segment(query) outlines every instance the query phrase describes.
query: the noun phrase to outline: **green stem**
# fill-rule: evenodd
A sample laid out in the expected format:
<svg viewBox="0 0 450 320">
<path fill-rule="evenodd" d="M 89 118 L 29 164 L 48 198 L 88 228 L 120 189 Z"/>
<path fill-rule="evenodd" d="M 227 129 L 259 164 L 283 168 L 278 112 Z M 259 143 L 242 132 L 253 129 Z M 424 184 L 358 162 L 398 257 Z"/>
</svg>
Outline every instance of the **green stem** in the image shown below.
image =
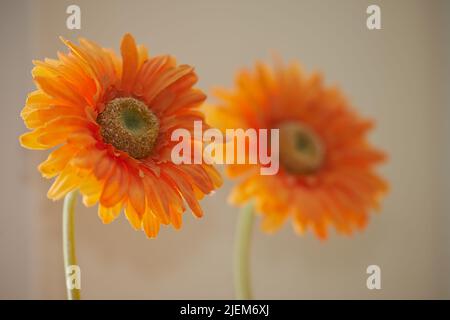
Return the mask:
<svg viewBox="0 0 450 320">
<path fill-rule="evenodd" d="M 77 266 L 77 262 L 75 248 L 74 214 L 78 191 L 73 191 L 68 193 L 65 197 L 64 201 L 63 214 L 63 246 L 64 264 L 64 268 L 66 280 L 67 294 L 67 298 L 70 300 L 80 300 L 80 289 L 75 288 L 71 289 L 72 279 L 73 275 L 71 271 L 73 266 Z M 72 272 L 77 272 L 76 270 Z"/>
<path fill-rule="evenodd" d="M 250 268 L 250 251 L 252 230 L 253 226 L 254 214 L 253 205 L 250 204 L 242 209 L 238 219 L 237 231 L 236 235 L 235 244 L 234 269 L 234 278 L 236 298 L 242 300 L 242 299 L 247 300 L 252 299 L 251 288 L 250 281 L 251 283 Z"/>
</svg>

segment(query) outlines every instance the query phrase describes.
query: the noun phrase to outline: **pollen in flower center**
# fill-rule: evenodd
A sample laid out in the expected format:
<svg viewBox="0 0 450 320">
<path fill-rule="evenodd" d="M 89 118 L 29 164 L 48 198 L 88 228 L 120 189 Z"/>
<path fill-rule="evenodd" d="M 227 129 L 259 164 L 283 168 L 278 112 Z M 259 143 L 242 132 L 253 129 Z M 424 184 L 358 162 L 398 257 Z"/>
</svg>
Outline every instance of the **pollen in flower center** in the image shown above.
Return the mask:
<svg viewBox="0 0 450 320">
<path fill-rule="evenodd" d="M 125 98 L 117 98 L 111 101 L 106 105 L 104 110 L 98 115 L 96 120 L 101 128 L 100 132 L 105 142 L 111 144 L 116 148 L 127 153 L 133 158 L 140 159 L 148 157 L 152 151 L 159 133 L 159 120 L 146 104 L 134 98 L 127 97 Z"/>
<path fill-rule="evenodd" d="M 299 122 L 289 121 L 281 123 L 279 127 L 280 141 L 280 161 L 286 171 L 292 174 L 309 174 L 314 172 L 322 166 L 324 155 L 324 150 L 321 141 L 314 131 L 307 126 Z"/>
</svg>

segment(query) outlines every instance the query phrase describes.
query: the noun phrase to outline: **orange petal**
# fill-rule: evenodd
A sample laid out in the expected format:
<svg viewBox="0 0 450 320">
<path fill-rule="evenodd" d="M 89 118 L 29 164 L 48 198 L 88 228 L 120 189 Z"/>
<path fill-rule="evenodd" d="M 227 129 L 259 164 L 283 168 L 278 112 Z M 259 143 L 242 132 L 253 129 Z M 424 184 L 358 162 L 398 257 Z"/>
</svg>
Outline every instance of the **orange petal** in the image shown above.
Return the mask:
<svg viewBox="0 0 450 320">
<path fill-rule="evenodd" d="M 192 187 L 186 180 L 182 175 L 176 173 L 173 167 L 167 166 L 162 173 L 168 176 L 170 181 L 173 185 L 181 194 L 193 212 L 197 217 L 202 217 L 203 213 L 201 208 L 196 198 L 195 199 L 194 191 Z"/>
<path fill-rule="evenodd" d="M 272 233 L 278 230 L 279 230 L 286 220 L 288 216 L 288 214 L 285 210 L 285 212 L 280 212 L 269 214 L 265 214 L 261 225 L 262 230 L 268 233 Z"/>
<path fill-rule="evenodd" d="M 87 120 L 80 117 L 70 116 L 61 116 L 54 119 L 47 123 L 43 126 L 38 128 L 33 131 L 24 134 L 20 136 L 20 142 L 23 147 L 34 149 L 48 149 L 66 141 L 67 138 L 72 134 L 78 132 L 84 132 L 92 130 L 96 125 Z"/>
<path fill-rule="evenodd" d="M 147 103 L 151 103 L 156 96 L 163 90 L 173 84 L 180 79 L 192 72 L 193 68 L 187 65 L 181 65 L 177 67 L 166 71 L 157 78 L 154 84 L 145 93 L 144 97 Z"/>
<path fill-rule="evenodd" d="M 83 198 L 83 204 L 88 207 L 90 207 L 94 205 L 98 202 L 103 188 L 103 184 L 98 181 L 93 175 L 89 175 L 84 178 L 79 187 L 81 194 L 82 192 Z"/>
<path fill-rule="evenodd" d="M 106 156 L 106 151 L 104 150 L 100 150 L 94 147 L 87 147 L 83 150 L 82 150 L 75 155 L 71 162 L 74 166 L 85 169 L 92 169 L 98 165 L 102 159 L 102 158 Z"/>
<path fill-rule="evenodd" d="M 110 173 L 112 168 L 113 168 L 115 162 L 114 161 L 107 153 L 103 153 L 100 159 L 96 164 L 93 172 L 98 180 L 101 181 L 106 180 Z"/>
<path fill-rule="evenodd" d="M 164 190 L 165 186 L 165 182 L 161 181 L 157 182 L 155 178 L 148 172 L 143 180 L 146 197 L 147 201 L 147 205 L 150 209 L 159 219 L 163 224 L 167 224 L 170 222 L 169 215 L 169 202 L 165 194 Z"/>
<path fill-rule="evenodd" d="M 50 188 L 47 194 L 48 198 L 53 200 L 57 200 L 65 196 L 69 192 L 77 188 L 80 184 L 82 180 L 82 176 L 80 176 L 77 170 L 70 166 L 66 166 L 66 167 L 57 178 Z"/>
<path fill-rule="evenodd" d="M 106 207 L 112 207 L 117 203 L 122 200 L 128 188 L 128 175 L 127 171 L 126 166 L 121 163 L 116 163 L 113 168 L 108 178 L 105 182 L 104 187 L 100 199 L 101 204 Z"/>
<path fill-rule="evenodd" d="M 44 178 L 51 178 L 60 173 L 65 167 L 69 161 L 73 156 L 77 150 L 70 145 L 64 145 L 50 153 L 48 157 L 45 161 L 40 164 L 38 168 Z"/>
<path fill-rule="evenodd" d="M 187 179 L 191 185 L 197 187 L 205 194 L 210 193 L 214 188 L 213 181 L 206 171 L 202 165 L 177 165 L 179 166 L 173 167 L 173 171 L 174 170 L 180 173 L 183 177 Z"/>
<path fill-rule="evenodd" d="M 147 237 L 152 238 L 156 238 L 160 229 L 160 223 L 157 217 L 152 214 L 151 212 L 147 211 L 144 216 L 143 218 L 142 225 Z"/>
<path fill-rule="evenodd" d="M 143 182 L 141 177 L 137 173 L 129 171 L 129 187 L 128 194 L 129 200 L 136 211 L 141 217 L 145 212 L 146 197 L 145 195 Z"/>
<path fill-rule="evenodd" d="M 61 116 L 70 116 L 85 117 L 85 112 L 81 108 L 77 108 L 65 106 L 53 106 L 48 107 L 35 109 L 30 110 L 25 107 L 22 111 L 21 116 L 24 121 L 25 125 L 30 129 L 37 128 L 44 125 L 49 122 Z"/>
<path fill-rule="evenodd" d="M 122 207 L 122 203 L 120 202 L 113 207 L 108 208 L 103 206 L 99 203 L 98 210 L 98 214 L 100 218 L 104 224 L 108 224 L 115 220 L 120 214 Z"/>
<path fill-rule="evenodd" d="M 75 93 L 65 81 L 62 77 L 47 77 L 36 76 L 34 79 L 39 88 L 46 93 L 52 97 L 59 99 L 68 103 L 74 106 L 84 107 L 86 103 L 84 98 Z"/>
<path fill-rule="evenodd" d="M 177 230 L 181 228 L 182 224 L 182 217 L 181 212 L 180 212 L 175 209 L 171 207 L 169 213 L 172 226 Z"/>
<path fill-rule="evenodd" d="M 136 230 L 140 230 L 142 227 L 142 221 L 143 217 L 139 215 L 133 207 L 129 201 L 125 209 L 125 214 L 128 220 L 132 227 Z"/>
<path fill-rule="evenodd" d="M 122 81 L 121 79 L 122 89 L 126 92 L 130 92 L 135 80 L 138 70 L 138 53 L 135 41 L 131 34 L 127 33 L 123 37 L 121 45 L 121 51 L 123 62 Z"/>
</svg>

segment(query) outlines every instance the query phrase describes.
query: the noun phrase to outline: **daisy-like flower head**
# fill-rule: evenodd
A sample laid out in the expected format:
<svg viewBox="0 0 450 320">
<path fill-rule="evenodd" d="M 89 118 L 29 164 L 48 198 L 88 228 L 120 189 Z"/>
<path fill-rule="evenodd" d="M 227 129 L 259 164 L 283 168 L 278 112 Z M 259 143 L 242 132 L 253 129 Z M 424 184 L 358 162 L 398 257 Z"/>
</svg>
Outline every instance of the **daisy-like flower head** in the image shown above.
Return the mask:
<svg viewBox="0 0 450 320">
<path fill-rule="evenodd" d="M 58 53 L 58 60 L 48 59 L 34 62 L 33 77 L 38 89 L 29 95 L 21 115 L 27 127 L 33 131 L 24 134 L 19 138 L 22 146 L 32 149 L 54 149 L 46 160 L 38 168 L 45 178 L 57 177 L 48 192 L 48 197 L 54 200 L 59 199 L 72 190 L 79 189 L 83 197 L 83 203 L 87 206 L 98 204 L 98 213 L 104 224 L 113 221 L 124 207 L 126 216 L 134 228 L 143 229 L 148 237 L 156 237 L 162 223 L 180 229 L 186 202 L 198 218 L 203 215 L 198 200 L 221 184 L 221 178 L 212 166 L 204 164 L 186 164 L 176 165 L 169 159 L 174 142 L 170 139 L 172 131 L 179 128 L 193 131 L 193 120 L 203 121 L 203 114 L 197 109 L 205 99 L 205 95 L 193 86 L 197 81 L 197 77 L 190 65 L 178 65 L 173 57 L 166 55 L 149 57 L 145 47 L 136 45 L 132 36 L 126 33 L 121 44 L 122 60 L 111 51 L 85 39 L 80 39 L 79 46 L 63 39 L 70 53 Z"/>
<path fill-rule="evenodd" d="M 313 229 L 318 237 L 322 239 L 327 237 L 329 224 L 333 226 L 341 233 L 349 234 L 356 228 L 362 228 L 367 224 L 369 210 L 378 207 L 380 198 L 387 190 L 387 183 L 374 172 L 374 166 L 385 160 L 385 155 L 368 143 L 366 135 L 373 126 L 373 122 L 362 118 L 353 111 L 344 97 L 338 89 L 325 87 L 320 74 L 316 73 L 310 76 L 305 75 L 296 62 L 286 67 L 279 61 L 274 69 L 257 62 L 255 70 L 242 70 L 237 74 L 235 90 L 216 90 L 216 95 L 221 102 L 208 108 L 207 121 L 222 130 L 229 128 L 279 129 L 279 151 L 280 169 L 276 175 L 261 175 L 259 164 L 228 165 L 226 169 L 228 176 L 240 179 L 229 198 L 237 206 L 253 200 L 257 212 L 263 216 L 262 229 L 268 232 L 275 232 L 288 218 L 292 220 L 295 231 L 302 234 L 309 228 Z"/>
</svg>

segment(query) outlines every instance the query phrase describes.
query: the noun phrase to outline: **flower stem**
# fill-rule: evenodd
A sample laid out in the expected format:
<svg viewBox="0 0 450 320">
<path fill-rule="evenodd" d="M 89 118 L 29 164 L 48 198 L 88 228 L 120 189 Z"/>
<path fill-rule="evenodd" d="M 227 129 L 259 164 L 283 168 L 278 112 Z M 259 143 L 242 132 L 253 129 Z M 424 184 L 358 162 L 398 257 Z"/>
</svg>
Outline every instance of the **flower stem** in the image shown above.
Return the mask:
<svg viewBox="0 0 450 320">
<path fill-rule="evenodd" d="M 78 191 L 72 191 L 65 196 L 63 210 L 63 244 L 64 266 L 65 275 L 66 279 L 67 295 L 68 300 L 80 300 L 80 289 L 73 288 L 71 276 L 69 272 L 73 266 L 77 266 L 77 262 L 75 250 L 75 241 L 74 218 L 74 214 Z"/>
<path fill-rule="evenodd" d="M 234 271 L 235 294 L 237 299 L 244 300 L 252 299 L 251 288 L 250 281 L 251 283 L 250 268 L 250 251 L 252 230 L 253 226 L 254 214 L 253 205 L 249 204 L 241 210 L 238 220 L 237 231 L 235 241 Z"/>
</svg>

